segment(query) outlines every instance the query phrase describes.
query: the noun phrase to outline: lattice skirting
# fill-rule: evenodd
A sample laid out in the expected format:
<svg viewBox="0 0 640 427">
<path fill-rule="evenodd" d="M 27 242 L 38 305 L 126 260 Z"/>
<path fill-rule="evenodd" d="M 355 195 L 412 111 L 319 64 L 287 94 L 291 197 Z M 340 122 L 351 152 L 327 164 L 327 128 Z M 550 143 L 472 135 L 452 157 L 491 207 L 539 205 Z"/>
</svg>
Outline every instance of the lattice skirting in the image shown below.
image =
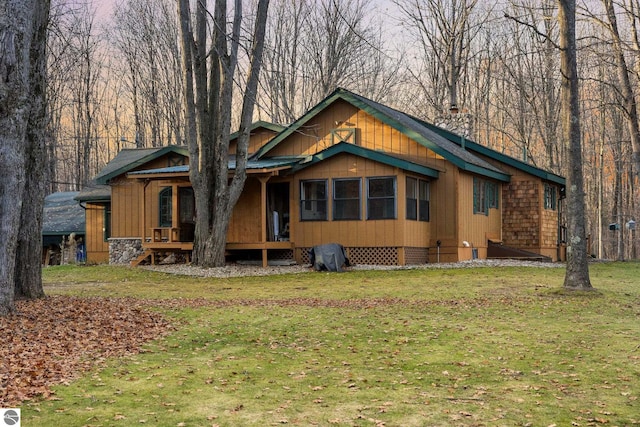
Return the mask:
<svg viewBox="0 0 640 427">
<path fill-rule="evenodd" d="M 268 251 L 268 260 L 289 261 L 294 260 L 294 254 L 292 249 L 272 249 Z"/>
<path fill-rule="evenodd" d="M 349 261 L 353 264 L 376 265 L 400 265 L 399 255 L 400 248 L 396 247 L 345 247 Z M 405 264 L 419 264 L 428 262 L 428 248 L 405 248 Z M 295 248 L 296 260 L 302 264 L 310 264 L 309 253 L 310 248 Z"/>
<path fill-rule="evenodd" d="M 423 264 L 428 263 L 429 253 L 429 248 L 413 247 L 405 247 L 405 264 L 410 265 Z"/>
</svg>

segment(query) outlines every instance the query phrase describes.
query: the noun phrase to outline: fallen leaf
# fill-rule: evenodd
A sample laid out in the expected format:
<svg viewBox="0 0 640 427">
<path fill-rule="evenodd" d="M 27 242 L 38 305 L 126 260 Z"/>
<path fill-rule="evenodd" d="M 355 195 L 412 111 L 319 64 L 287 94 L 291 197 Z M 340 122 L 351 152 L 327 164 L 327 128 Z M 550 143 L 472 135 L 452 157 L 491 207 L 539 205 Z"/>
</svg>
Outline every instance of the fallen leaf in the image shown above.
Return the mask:
<svg viewBox="0 0 640 427">
<path fill-rule="evenodd" d="M 18 406 L 22 401 L 36 397 L 52 399 L 51 385 L 65 384 L 104 362 L 106 358 L 138 353 L 145 342 L 161 337 L 173 328 L 160 314 L 147 309 L 143 300 L 131 298 L 89 298 L 62 296 L 53 296 L 37 300 L 16 301 L 17 314 L 0 318 L 0 336 L 5 337 L 0 352 L 0 376 L 5 386 L 0 389 L 0 407 Z"/>
</svg>

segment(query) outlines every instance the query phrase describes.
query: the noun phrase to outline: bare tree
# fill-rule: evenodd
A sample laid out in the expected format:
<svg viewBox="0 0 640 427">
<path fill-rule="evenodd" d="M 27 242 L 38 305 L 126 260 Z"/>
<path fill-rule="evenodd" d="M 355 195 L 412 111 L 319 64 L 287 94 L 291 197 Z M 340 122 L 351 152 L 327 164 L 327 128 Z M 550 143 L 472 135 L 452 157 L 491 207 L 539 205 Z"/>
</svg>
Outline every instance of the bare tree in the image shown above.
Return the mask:
<svg viewBox="0 0 640 427">
<path fill-rule="evenodd" d="M 113 16 L 114 25 L 109 29 L 110 38 L 114 41 L 115 51 L 121 62 L 123 72 L 122 81 L 126 83 L 133 108 L 134 125 L 135 129 L 131 138 L 135 140 L 137 146 L 158 146 L 173 143 L 182 143 L 182 125 L 183 118 L 181 92 L 175 89 L 182 86 L 176 10 L 169 6 L 175 3 L 169 0 L 154 0 L 145 2 L 129 1 L 116 5 Z"/>
<path fill-rule="evenodd" d="M 308 89 L 306 83 L 301 77 L 303 72 L 304 62 L 301 45 L 304 37 L 304 29 L 308 26 L 311 10 L 310 3 L 306 1 L 290 0 L 279 0 L 271 8 L 270 25 L 267 26 L 267 31 L 263 64 L 263 69 L 261 81 L 263 102 L 261 106 L 272 122 L 284 124 L 293 122 L 299 115 L 301 105 L 300 98 L 306 95 Z"/>
<path fill-rule="evenodd" d="M 564 285 L 564 289 L 579 290 L 589 290 L 593 289 L 590 282 L 587 258 L 586 226 L 585 221 L 585 198 L 584 193 L 582 151 L 580 121 L 579 84 L 577 69 L 576 18 L 576 0 L 559 0 L 559 11 L 558 16 L 560 40 L 561 71 L 562 77 L 561 97 L 562 101 L 562 132 L 564 140 L 568 141 L 569 167 L 567 192 L 568 228 L 567 264 Z"/>
<path fill-rule="evenodd" d="M 633 156 L 637 174 L 640 178 L 640 128 L 638 110 L 636 98 L 632 85 L 630 76 L 631 72 L 627 65 L 617 20 L 617 14 L 612 0 L 602 0 L 605 7 L 608 21 L 608 27 L 611 33 L 613 50 L 615 54 L 616 61 L 620 86 L 620 91 L 624 101 L 623 106 L 627 119 L 633 152 Z M 639 47 L 636 33 L 635 44 Z M 633 7 L 633 1 L 629 4 Z"/>
<path fill-rule="evenodd" d="M 41 21 L 47 17 L 48 3 L 34 0 L 20 2 L 0 1 L 0 9 L 4 12 L 0 17 L 0 163 L 0 245 L 3 249 L 0 253 L 0 315 L 6 315 L 14 311 L 16 280 L 37 280 L 39 277 L 25 277 L 26 269 L 16 270 L 16 257 L 18 253 L 18 242 L 28 244 L 33 236 L 19 236 L 20 220 L 26 209 L 39 209 L 44 201 L 35 200 L 35 205 L 22 207 L 25 189 L 30 192 L 35 184 L 45 187 L 43 182 L 36 183 L 26 172 L 27 166 L 45 168 L 40 152 L 44 129 L 35 127 L 43 124 L 42 117 L 44 80 L 33 81 L 34 74 L 42 71 L 44 62 L 43 49 L 37 45 L 43 42 L 46 24 Z M 28 218 L 37 224 L 37 214 L 28 213 Z M 35 234 L 41 235 L 41 228 L 30 231 Z M 33 155 L 33 160 L 27 160 Z"/>
<path fill-rule="evenodd" d="M 90 10 L 86 4 L 77 4 L 71 5 L 63 3 L 54 5 L 50 28 L 48 77 L 49 82 L 48 103 L 51 119 L 49 125 L 50 139 L 47 145 L 51 163 L 49 167 L 54 189 L 79 189 L 93 176 L 102 165 L 100 158 L 102 143 L 107 141 L 102 137 L 103 124 L 101 118 L 105 92 L 109 85 L 104 78 L 105 70 L 105 53 L 95 23 L 95 11 Z"/>
<path fill-rule="evenodd" d="M 473 15 L 478 0 L 449 0 L 445 1 L 433 0 L 394 0 L 405 18 L 408 31 L 412 34 L 419 47 L 421 58 L 418 71 L 413 73 L 416 83 L 420 88 L 434 115 L 438 115 L 451 108 L 463 108 L 466 101 L 465 96 L 460 96 L 460 90 L 466 90 L 467 66 L 472 54 L 471 43 L 486 20 L 488 13 L 474 21 Z"/>
<path fill-rule="evenodd" d="M 269 116 L 272 121 L 285 124 L 292 122 L 338 87 L 344 87 L 379 101 L 393 97 L 399 79 L 398 71 L 402 66 L 401 62 L 394 59 L 384 50 L 382 26 L 371 14 L 372 6 L 370 0 L 356 0 L 340 1 L 334 0 L 308 1 L 281 0 L 274 2 L 268 28 L 261 85 L 261 112 Z"/>
<path fill-rule="evenodd" d="M 231 27 L 229 32 L 226 0 L 216 0 L 212 21 L 213 34 L 210 42 L 208 36 L 209 12 L 203 2 L 197 2 L 194 23 L 188 0 L 178 0 L 178 10 L 183 61 L 184 87 L 187 130 L 186 136 L 190 154 L 190 177 L 194 190 L 197 214 L 194 239 L 193 262 L 203 266 L 224 266 L 226 238 L 231 213 L 242 191 L 246 177 L 247 151 L 264 45 L 265 30 L 269 0 L 258 0 L 253 30 L 249 36 L 252 43 L 247 60 L 250 65 L 242 98 L 242 109 L 233 177 L 229 183 L 228 157 L 235 77 L 239 59 L 238 54 L 242 38 L 241 29 L 243 19 L 242 0 L 235 0 Z"/>
</svg>

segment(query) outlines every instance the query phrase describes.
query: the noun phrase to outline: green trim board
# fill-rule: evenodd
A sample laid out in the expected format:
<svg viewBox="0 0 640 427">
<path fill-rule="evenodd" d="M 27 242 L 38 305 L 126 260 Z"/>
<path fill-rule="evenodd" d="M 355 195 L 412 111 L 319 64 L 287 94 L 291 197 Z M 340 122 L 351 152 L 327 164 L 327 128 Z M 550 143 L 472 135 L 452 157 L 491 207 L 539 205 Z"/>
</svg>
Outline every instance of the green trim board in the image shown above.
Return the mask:
<svg viewBox="0 0 640 427">
<path fill-rule="evenodd" d="M 267 170 L 287 168 L 300 161 L 301 157 L 291 158 L 269 158 L 257 160 L 250 160 L 247 164 L 247 170 Z M 129 172 L 126 176 L 131 176 L 142 177 L 146 175 L 163 175 L 161 174 L 172 175 L 185 174 L 189 172 L 189 165 L 180 165 L 161 168 L 140 170 L 138 171 Z M 228 165 L 229 172 L 235 170 L 236 164 L 235 159 L 230 159 Z"/>
<path fill-rule="evenodd" d="M 293 167 L 292 171 L 294 172 L 316 164 L 322 161 L 342 153 L 348 153 L 384 164 L 437 179 L 439 176 L 439 171 L 435 169 L 392 156 L 385 153 L 368 149 L 345 142 L 340 142 L 314 155 L 308 157 L 301 161 Z"/>
</svg>

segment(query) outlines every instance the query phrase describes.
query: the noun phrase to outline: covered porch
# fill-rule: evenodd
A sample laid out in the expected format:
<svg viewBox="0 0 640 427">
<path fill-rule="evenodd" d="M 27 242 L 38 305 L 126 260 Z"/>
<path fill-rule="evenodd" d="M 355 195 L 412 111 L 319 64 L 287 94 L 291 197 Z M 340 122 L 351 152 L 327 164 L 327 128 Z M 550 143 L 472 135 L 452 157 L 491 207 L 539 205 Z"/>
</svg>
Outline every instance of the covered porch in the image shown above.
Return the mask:
<svg viewBox="0 0 640 427">
<path fill-rule="evenodd" d="M 259 162 L 250 162 L 250 166 L 247 170 L 247 182 L 230 221 L 225 250 L 227 256 L 240 258 L 248 254 L 258 254 L 258 261 L 263 267 L 267 267 L 272 257 L 281 257 L 289 252 L 293 260 L 294 242 L 289 240 L 290 193 L 290 180 L 281 176 L 282 172 L 291 167 L 287 165 L 264 165 L 257 167 Z M 188 165 L 132 172 L 126 176 L 143 184 L 142 203 L 143 210 L 139 232 L 142 243 L 142 253 L 130 263 L 135 266 L 145 262 L 156 264 L 172 254 L 176 258 L 183 258 L 184 262 L 191 262 L 193 247 L 196 214 L 194 193 L 189 178 Z"/>
</svg>

